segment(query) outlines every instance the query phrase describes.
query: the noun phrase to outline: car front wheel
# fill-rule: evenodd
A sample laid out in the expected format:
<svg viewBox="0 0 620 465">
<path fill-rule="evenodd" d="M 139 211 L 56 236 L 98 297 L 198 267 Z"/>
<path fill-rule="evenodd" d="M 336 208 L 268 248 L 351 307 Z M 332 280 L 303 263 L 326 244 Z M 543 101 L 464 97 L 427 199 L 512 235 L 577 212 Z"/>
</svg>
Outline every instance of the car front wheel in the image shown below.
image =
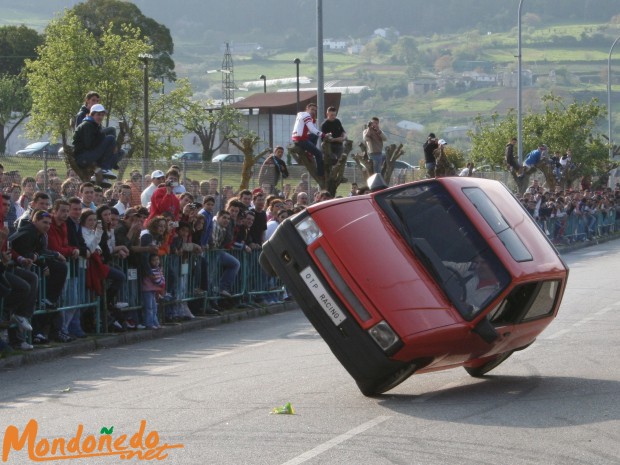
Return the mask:
<svg viewBox="0 0 620 465">
<path fill-rule="evenodd" d="M 481 377 L 492 370 L 498 366 L 511 356 L 514 351 L 507 351 L 496 356 L 482 365 L 477 367 L 464 367 L 468 374 L 473 377 Z"/>
<path fill-rule="evenodd" d="M 356 383 L 361 392 L 366 396 L 371 397 L 382 394 L 392 389 L 402 383 L 414 373 L 416 368 L 415 364 L 411 364 L 383 378 L 376 380 L 356 380 Z"/>
</svg>

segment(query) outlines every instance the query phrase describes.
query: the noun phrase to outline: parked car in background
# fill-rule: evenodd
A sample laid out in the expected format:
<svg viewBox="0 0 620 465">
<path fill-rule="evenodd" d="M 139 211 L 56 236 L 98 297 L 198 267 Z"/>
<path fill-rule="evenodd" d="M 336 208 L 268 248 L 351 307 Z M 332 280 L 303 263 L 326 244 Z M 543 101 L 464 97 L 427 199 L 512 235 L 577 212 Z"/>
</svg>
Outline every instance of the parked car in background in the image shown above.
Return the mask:
<svg viewBox="0 0 620 465">
<path fill-rule="evenodd" d="M 24 148 L 16 152 L 16 155 L 21 156 L 43 156 L 45 150 L 47 149 L 48 156 L 53 157 L 58 157 L 58 151 L 62 146 L 62 144 L 58 143 L 53 144 L 48 141 L 41 141 L 30 144 Z"/>
<path fill-rule="evenodd" d="M 472 376 L 480 377 L 498 366 L 516 352 L 528 348 L 557 315 L 568 276 L 568 269 L 554 247 L 524 208 L 502 182 L 471 177 L 444 177 L 405 184 L 386 189 L 382 179 L 376 185 L 369 180 L 372 193 L 317 203 L 282 222 L 263 248 L 259 262 L 268 273 L 278 275 L 294 296 L 305 314 L 365 395 L 377 395 L 392 389 L 413 374 L 462 367 Z"/>
<path fill-rule="evenodd" d="M 177 153 L 172 156 L 172 160 L 177 160 L 198 161 L 202 161 L 202 153 L 194 152 L 179 152 L 181 153 Z"/>
<path fill-rule="evenodd" d="M 212 162 L 217 163 L 243 163 L 245 157 L 241 154 L 220 154 L 212 158 Z M 257 160 L 256 164 L 262 164 L 266 158 L 262 157 Z"/>
<path fill-rule="evenodd" d="M 396 160 L 394 163 L 394 168 L 397 169 L 406 169 L 415 170 L 420 168 L 416 166 L 414 166 L 404 161 L 400 160 Z"/>
</svg>

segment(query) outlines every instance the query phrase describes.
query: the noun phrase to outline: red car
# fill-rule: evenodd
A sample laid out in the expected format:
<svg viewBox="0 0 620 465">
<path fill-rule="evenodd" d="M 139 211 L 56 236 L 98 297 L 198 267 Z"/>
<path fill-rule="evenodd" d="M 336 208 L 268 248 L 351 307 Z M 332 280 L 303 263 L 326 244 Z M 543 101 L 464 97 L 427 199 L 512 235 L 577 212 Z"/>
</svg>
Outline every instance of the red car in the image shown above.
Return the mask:
<svg viewBox="0 0 620 465">
<path fill-rule="evenodd" d="M 471 376 L 481 376 L 499 365 L 514 352 L 528 347 L 556 316 L 568 277 L 568 269 L 554 247 L 512 193 L 501 182 L 467 177 L 445 177 L 406 184 L 365 195 L 319 203 L 283 222 L 263 248 L 261 263 L 268 272 L 277 273 L 295 297 L 305 314 L 365 395 L 376 395 L 392 389 L 413 374 L 462 366 Z"/>
</svg>

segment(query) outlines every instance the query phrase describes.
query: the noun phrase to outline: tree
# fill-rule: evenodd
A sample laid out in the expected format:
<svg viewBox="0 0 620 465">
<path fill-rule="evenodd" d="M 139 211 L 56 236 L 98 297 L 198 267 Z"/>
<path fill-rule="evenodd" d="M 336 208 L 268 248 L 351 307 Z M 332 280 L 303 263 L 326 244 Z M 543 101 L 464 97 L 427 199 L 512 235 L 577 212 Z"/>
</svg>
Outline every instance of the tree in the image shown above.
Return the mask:
<svg viewBox="0 0 620 465">
<path fill-rule="evenodd" d="M 203 149 L 202 155 L 204 161 L 211 161 L 213 155 L 226 141 L 237 137 L 242 127 L 240 123 L 241 113 L 237 110 L 229 106 L 216 106 L 210 101 L 193 101 L 193 91 L 188 79 L 180 79 L 176 84 L 176 88 L 161 99 L 161 105 L 165 105 L 172 109 L 179 125 L 189 132 L 196 134 L 200 141 Z"/>
<path fill-rule="evenodd" d="M 54 20 L 46 28 L 45 42 L 38 50 L 38 60 L 26 60 L 27 87 L 32 96 L 32 116 L 27 126 L 29 132 L 33 137 L 48 134 L 53 138 L 62 140 L 69 163 L 73 160 L 68 141 L 71 128 L 69 123 L 77 111 L 85 93 L 97 89 L 108 112 L 108 118 L 112 117 L 119 121 L 120 129 L 117 144 L 123 144 L 125 133 L 132 134 L 140 129 L 142 120 L 143 72 L 140 56 L 149 53 L 151 48 L 140 36 L 139 30 L 123 25 L 121 36 L 109 29 L 104 32 L 99 43 L 72 12 L 68 12 L 63 16 Z M 90 175 L 83 170 L 76 170 L 82 178 Z"/>
<path fill-rule="evenodd" d="M 398 39 L 396 44 L 392 48 L 393 54 L 398 61 L 408 66 L 413 66 L 419 60 L 420 54 L 418 50 L 416 41 L 413 37 L 409 36 L 403 36 Z"/>
<path fill-rule="evenodd" d="M 6 150 L 7 141 L 15 130 L 29 115 L 31 104 L 30 96 L 20 79 L 15 76 L 2 76 L 0 79 L 0 154 L 4 155 Z"/>
<path fill-rule="evenodd" d="M 265 149 L 256 155 L 254 155 L 254 150 L 257 144 L 261 142 L 261 140 L 255 133 L 248 133 L 248 134 L 241 136 L 238 141 L 233 138 L 228 140 L 244 154 L 244 159 L 242 167 L 242 175 L 239 190 L 243 190 L 249 188 L 249 182 L 252 176 L 252 168 L 258 160 L 270 151 L 270 148 Z"/>
<path fill-rule="evenodd" d="M 120 0 L 87 0 L 86 2 L 78 4 L 71 10 L 79 19 L 84 26 L 97 40 L 101 41 L 105 31 L 111 32 L 123 36 L 123 25 L 130 25 L 134 29 L 140 29 L 140 38 L 151 46 L 151 53 L 154 57 L 152 75 L 156 78 L 165 78 L 171 81 L 177 79 L 174 71 L 175 65 L 171 57 L 173 53 L 174 46 L 170 31 L 167 27 L 144 15 L 134 3 Z"/>
<path fill-rule="evenodd" d="M 551 151 L 563 152 L 570 148 L 573 153 L 573 161 L 578 168 L 570 173 L 570 177 L 559 179 L 561 184 L 568 186 L 583 174 L 589 174 L 606 169 L 607 159 L 606 145 L 599 134 L 594 133 L 598 123 L 605 115 L 605 109 L 594 99 L 588 103 L 574 102 L 567 107 L 561 98 L 551 95 L 546 95 L 542 99 L 546 109 L 541 113 L 528 113 L 523 117 L 522 150 L 523 156 L 544 142 Z M 505 145 L 517 132 L 515 111 L 511 110 L 503 119 L 495 113 L 488 121 L 480 115 L 475 121 L 475 128 L 470 134 L 472 141 L 471 160 L 477 164 L 482 162 L 497 165 L 504 165 L 503 157 Z M 553 167 L 544 159 L 536 168 L 544 175 L 548 188 L 554 188 L 558 181 L 553 174 Z M 513 173 L 514 178 L 521 191 L 527 184 L 527 177 L 520 179 Z"/>
<path fill-rule="evenodd" d="M 36 48 L 43 42 L 43 37 L 34 30 L 23 26 L 0 26 L 0 155 L 5 153 L 8 139 L 18 127 L 28 118 L 31 106 L 31 101 L 29 93 L 25 87 L 25 80 L 20 76 L 24 67 L 25 58 L 32 58 L 36 56 Z"/>
<path fill-rule="evenodd" d="M 43 37 L 38 32 L 23 25 L 19 26 L 4 26 L 0 27 L 0 73 L 12 76 L 18 76 L 22 71 L 25 59 L 32 59 L 36 57 L 36 50 L 43 42 Z"/>
</svg>

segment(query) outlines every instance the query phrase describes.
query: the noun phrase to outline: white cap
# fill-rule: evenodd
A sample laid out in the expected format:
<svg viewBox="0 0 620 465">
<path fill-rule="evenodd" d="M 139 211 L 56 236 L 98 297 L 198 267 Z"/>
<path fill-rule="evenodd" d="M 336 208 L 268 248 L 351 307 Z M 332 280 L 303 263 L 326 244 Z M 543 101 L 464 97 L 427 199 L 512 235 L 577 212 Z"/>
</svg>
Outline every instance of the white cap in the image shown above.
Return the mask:
<svg viewBox="0 0 620 465">
<path fill-rule="evenodd" d="M 151 179 L 153 179 L 165 177 L 165 174 L 160 170 L 154 170 L 151 175 Z"/>
<path fill-rule="evenodd" d="M 103 105 L 101 104 L 94 104 L 90 109 L 90 113 L 99 112 L 107 112 Z"/>
<path fill-rule="evenodd" d="M 447 143 L 444 139 L 440 139 L 438 142 L 438 145 L 447 145 Z"/>
</svg>

